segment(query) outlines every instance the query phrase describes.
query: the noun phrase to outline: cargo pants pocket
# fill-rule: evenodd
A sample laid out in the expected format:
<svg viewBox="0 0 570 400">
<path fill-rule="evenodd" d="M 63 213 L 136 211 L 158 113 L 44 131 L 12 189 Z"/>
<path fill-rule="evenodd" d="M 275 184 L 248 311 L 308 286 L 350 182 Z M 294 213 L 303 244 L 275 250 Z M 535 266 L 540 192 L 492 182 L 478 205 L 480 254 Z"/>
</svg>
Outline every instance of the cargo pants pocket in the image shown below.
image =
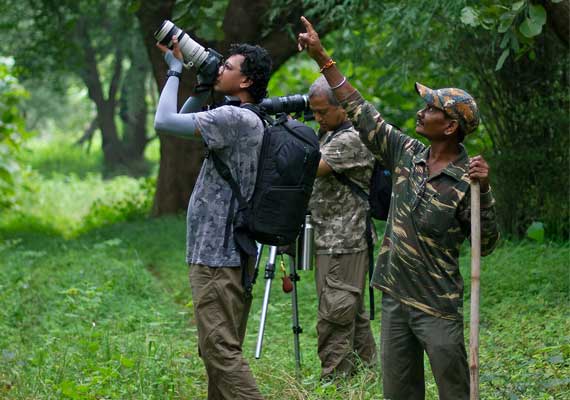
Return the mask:
<svg viewBox="0 0 570 400">
<path fill-rule="evenodd" d="M 342 325 L 346 325 L 354 322 L 358 311 L 358 303 L 360 295 L 360 291 L 355 287 L 342 282 L 328 275 L 325 280 L 325 286 L 321 294 L 319 314 L 320 318 L 334 324 Z"/>
</svg>

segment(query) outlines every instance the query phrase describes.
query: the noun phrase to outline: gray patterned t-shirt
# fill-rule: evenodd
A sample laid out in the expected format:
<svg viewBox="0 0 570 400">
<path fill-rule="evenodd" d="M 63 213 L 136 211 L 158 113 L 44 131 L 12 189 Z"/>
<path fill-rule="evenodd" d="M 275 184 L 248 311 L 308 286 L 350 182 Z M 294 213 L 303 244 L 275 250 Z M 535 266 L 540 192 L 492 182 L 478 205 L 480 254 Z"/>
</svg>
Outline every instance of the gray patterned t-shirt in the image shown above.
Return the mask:
<svg viewBox="0 0 570 400">
<path fill-rule="evenodd" d="M 239 267 L 240 257 L 234 241 L 231 219 L 237 208 L 237 199 L 233 199 L 232 191 L 229 185 L 217 172 L 211 157 L 207 157 L 204 161 L 188 205 L 187 222 L 187 253 L 186 260 L 188 264 L 201 264 L 213 267 Z M 215 151 L 230 169 L 233 177 L 238 184 L 244 197 L 249 200 L 253 194 L 264 128 L 258 116 L 250 110 L 233 106 L 223 106 L 216 109 L 195 114 L 197 126 L 204 141 L 210 152 Z"/>
</svg>

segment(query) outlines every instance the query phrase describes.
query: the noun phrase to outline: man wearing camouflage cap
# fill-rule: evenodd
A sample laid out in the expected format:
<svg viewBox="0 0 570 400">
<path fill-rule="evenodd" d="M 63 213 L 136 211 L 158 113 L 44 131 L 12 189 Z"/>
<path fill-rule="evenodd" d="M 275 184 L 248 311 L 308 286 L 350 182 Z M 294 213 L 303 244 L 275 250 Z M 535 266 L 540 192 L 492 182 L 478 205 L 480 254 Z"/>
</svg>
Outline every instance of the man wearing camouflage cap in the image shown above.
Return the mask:
<svg viewBox="0 0 570 400">
<path fill-rule="evenodd" d="M 384 397 L 391 400 L 425 399 L 423 353 L 427 352 L 441 399 L 469 399 L 469 373 L 463 334 L 463 284 L 458 261 L 461 244 L 470 235 L 470 179 L 478 179 L 481 186 L 481 255 L 487 255 L 493 250 L 499 238 L 493 197 L 489 184 L 489 166 L 481 156 L 469 159 L 462 143 L 465 136 L 477 128 L 479 121 L 477 106 L 473 98 L 460 88 L 433 90 L 416 83 L 416 90 L 427 105 L 417 113 L 416 132 L 430 141 L 430 147 L 404 134 L 384 121 L 379 112 L 350 85 L 321 45 L 318 35 L 308 21 L 301 17 L 307 32 L 298 34 L 299 50 L 307 49 L 309 54 L 317 63 L 366 146 L 392 173 L 392 200 L 384 239 L 371 285 L 382 291 L 381 355 Z"/>
</svg>

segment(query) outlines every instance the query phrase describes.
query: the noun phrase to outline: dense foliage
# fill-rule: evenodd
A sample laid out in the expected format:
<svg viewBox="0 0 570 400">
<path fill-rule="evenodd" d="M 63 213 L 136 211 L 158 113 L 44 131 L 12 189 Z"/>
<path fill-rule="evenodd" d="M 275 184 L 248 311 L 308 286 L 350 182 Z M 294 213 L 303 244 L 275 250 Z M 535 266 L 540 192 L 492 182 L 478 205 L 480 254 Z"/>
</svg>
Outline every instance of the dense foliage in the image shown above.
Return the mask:
<svg viewBox="0 0 570 400">
<path fill-rule="evenodd" d="M 90 0 L 74 1 L 21 1 L 1 0 L 3 12 L 0 16 L 0 27 L 5 39 L 0 45 L 0 52 L 13 55 L 21 78 L 28 87 L 40 86 L 52 92 L 52 101 L 68 95 L 67 86 L 80 84 L 84 86 L 86 96 L 92 103 L 92 113 L 85 117 L 85 133 L 79 142 L 89 142 L 96 131 L 101 133 L 105 167 L 130 169 L 135 174 L 145 170 L 143 155 L 147 141 L 147 101 L 150 65 L 139 32 L 138 22 L 130 8 L 130 2 L 111 1 L 103 2 Z M 45 121 L 50 119 L 49 107 L 42 107 L 33 114 Z"/>
<path fill-rule="evenodd" d="M 38 118 L 49 114 L 54 116 L 71 107 L 70 95 L 81 91 L 68 89 L 83 84 L 95 106 L 81 108 L 84 117 L 82 142 L 91 143 L 87 138 L 99 127 L 103 133 L 104 161 L 121 163 L 132 154 L 140 161 L 148 141 L 145 126 L 154 106 L 148 106 L 149 94 L 147 53 L 151 55 L 155 77 L 160 84 L 163 61 L 148 49 L 148 34 L 154 27 L 140 27 L 134 16 L 147 6 L 149 12 L 168 9 L 175 21 L 206 44 L 228 45 L 227 40 L 239 40 L 240 32 L 246 32 L 249 40 L 261 42 L 279 37 L 285 48 L 294 42 L 299 14 L 303 11 L 324 34 L 325 44 L 353 84 L 380 109 L 387 119 L 414 135 L 415 112 L 422 105 L 413 90 L 413 82 L 418 81 L 432 87 L 460 86 L 475 95 L 480 105 L 483 123 L 478 132 L 466 138 L 469 154 L 481 153 L 493 162 L 493 180 L 503 232 L 514 237 L 522 237 L 533 222 L 541 222 L 550 238 L 568 238 L 570 219 L 566 189 L 570 184 L 567 170 L 569 117 L 567 24 L 560 26 L 568 15 L 568 3 L 560 0 L 521 1 L 491 0 L 466 1 L 438 0 L 422 2 L 347 0 L 328 2 L 312 0 L 269 0 L 247 5 L 239 0 L 182 0 L 175 2 L 108 2 L 102 9 L 98 2 L 89 0 L 59 2 L 56 8 L 51 1 L 23 2 L 3 0 L 6 11 L 0 19 L 0 27 L 6 38 L 0 48 L 14 53 L 19 70 L 33 88 L 28 120 L 37 125 Z M 189 164 L 183 160 L 191 154 L 194 158 L 200 151 L 191 152 L 176 142 L 171 145 L 163 140 L 162 161 L 165 172 L 158 180 L 157 199 L 184 199 L 189 193 L 188 183 L 196 176 L 199 163 Z M 300 53 L 278 70 L 270 85 L 270 95 L 305 92 L 318 72 L 306 55 Z M 260 31 L 251 37 L 251 27 L 232 27 L 232 18 L 238 21 L 245 6 L 264 10 L 255 25 Z M 57 87 L 60 106 L 45 100 Z M 147 164 L 135 163 L 137 172 L 148 171 Z M 182 200 L 179 206 L 169 204 L 165 209 L 184 209 Z M 31 75 L 47 77 L 48 86 Z M 20 32 L 25 30 L 31 33 L 22 38 Z M 177 172 L 165 169 L 172 164 Z M 175 174 L 182 174 L 185 179 L 176 179 Z"/>
<path fill-rule="evenodd" d="M 14 204 L 14 199 L 15 187 L 22 184 L 22 179 L 21 168 L 18 157 L 18 153 L 23 142 L 29 135 L 25 128 L 25 122 L 23 113 L 20 106 L 28 94 L 18 82 L 12 71 L 13 60 L 0 57 L 0 211 Z"/>
</svg>

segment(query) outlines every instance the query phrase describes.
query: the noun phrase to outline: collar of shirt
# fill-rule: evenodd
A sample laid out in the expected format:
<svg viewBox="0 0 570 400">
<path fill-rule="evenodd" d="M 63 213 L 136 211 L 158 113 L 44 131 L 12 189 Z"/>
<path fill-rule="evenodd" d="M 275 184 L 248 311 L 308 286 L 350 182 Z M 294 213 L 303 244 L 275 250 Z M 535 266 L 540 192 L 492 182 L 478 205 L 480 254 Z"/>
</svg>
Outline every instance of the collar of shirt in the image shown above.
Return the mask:
<svg viewBox="0 0 570 400">
<path fill-rule="evenodd" d="M 463 144 L 459 143 L 460 151 L 458 158 L 454 161 L 448 164 L 449 165 L 440 172 L 443 174 L 445 174 L 456 179 L 457 180 L 461 180 L 464 175 L 468 172 L 468 160 L 469 160 L 467 152 Z M 413 160 L 414 164 L 422 164 L 427 165 L 427 162 L 431 148 L 430 145 L 420 152 L 414 155 Z"/>
<path fill-rule="evenodd" d="M 350 128 L 353 126 L 350 120 L 346 120 L 335 129 L 336 130 L 324 132 L 319 135 L 319 139 L 324 139 L 322 138 L 326 137 L 325 144 L 326 144 L 338 133 L 342 131 Z"/>
</svg>

